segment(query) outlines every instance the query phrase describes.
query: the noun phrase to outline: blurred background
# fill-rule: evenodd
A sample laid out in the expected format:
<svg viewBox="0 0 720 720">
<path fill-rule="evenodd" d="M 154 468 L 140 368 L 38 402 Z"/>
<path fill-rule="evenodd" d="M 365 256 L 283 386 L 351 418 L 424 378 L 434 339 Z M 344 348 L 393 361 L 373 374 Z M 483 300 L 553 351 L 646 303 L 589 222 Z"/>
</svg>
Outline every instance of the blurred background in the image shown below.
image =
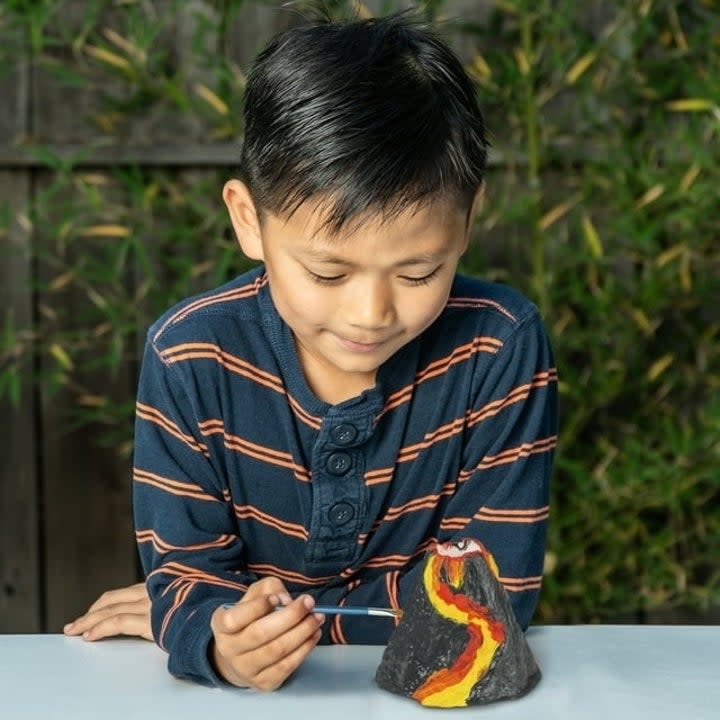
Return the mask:
<svg viewBox="0 0 720 720">
<path fill-rule="evenodd" d="M 553 340 L 561 382 L 561 434 L 553 483 L 549 544 L 537 623 L 618 622 L 720 623 L 720 42 L 720 6 L 712 0 L 440 0 L 433 2 L 324 2 L 332 15 L 383 14 L 411 6 L 434 23 L 460 55 L 476 82 L 493 143 L 484 210 L 462 270 L 516 286 L 540 307 Z M 179 298 L 214 286 L 249 267 L 234 243 L 220 198 L 221 185 L 234 172 L 242 130 L 241 105 L 249 61 L 276 31 L 305 22 L 302 11 L 313 4 L 236 0 L 2 0 L 0 12 L 0 632 L 56 632 L 104 591 L 139 579 L 132 525 L 130 474 L 134 396 L 140 353 L 148 324 Z"/>
</svg>

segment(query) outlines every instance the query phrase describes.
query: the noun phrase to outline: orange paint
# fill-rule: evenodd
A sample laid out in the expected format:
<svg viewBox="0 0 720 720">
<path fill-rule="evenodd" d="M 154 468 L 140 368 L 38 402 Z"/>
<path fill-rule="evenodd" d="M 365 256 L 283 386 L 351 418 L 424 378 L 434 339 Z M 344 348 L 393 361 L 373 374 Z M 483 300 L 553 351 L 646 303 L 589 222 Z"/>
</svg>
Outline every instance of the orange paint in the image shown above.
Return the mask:
<svg viewBox="0 0 720 720">
<path fill-rule="evenodd" d="M 466 705 L 472 688 L 487 674 L 497 651 L 505 640 L 504 624 L 493 617 L 488 607 L 481 604 L 461 592 L 465 574 L 465 563 L 469 558 L 481 556 L 497 578 L 498 573 L 497 566 L 491 554 L 478 541 L 464 541 L 438 546 L 438 552 L 427 560 L 423 575 L 424 584 L 429 600 L 438 614 L 453 622 L 467 626 L 468 638 L 465 648 L 451 667 L 436 671 L 411 695 L 423 705 L 439 707 L 454 707 Z"/>
</svg>

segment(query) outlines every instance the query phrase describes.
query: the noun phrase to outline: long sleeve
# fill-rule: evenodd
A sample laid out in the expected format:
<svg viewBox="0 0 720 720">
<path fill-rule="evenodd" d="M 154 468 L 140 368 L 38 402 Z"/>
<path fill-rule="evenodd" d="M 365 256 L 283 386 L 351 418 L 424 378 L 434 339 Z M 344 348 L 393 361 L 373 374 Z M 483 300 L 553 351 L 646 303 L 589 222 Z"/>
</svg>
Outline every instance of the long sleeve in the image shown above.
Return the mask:
<svg viewBox="0 0 720 720">
<path fill-rule="evenodd" d="M 157 643 L 169 653 L 168 668 L 173 675 L 216 685 L 219 681 L 208 659 L 208 645 L 211 639 L 210 616 L 220 604 L 237 601 L 256 577 L 243 571 L 243 543 L 237 535 L 237 527 L 220 469 L 212 462 L 199 416 L 188 397 L 188 377 L 178 372 L 176 364 L 166 362 L 150 339 L 146 347 L 138 391 L 134 469 L 134 509 L 137 541 L 152 603 L 152 629 Z"/>
</svg>

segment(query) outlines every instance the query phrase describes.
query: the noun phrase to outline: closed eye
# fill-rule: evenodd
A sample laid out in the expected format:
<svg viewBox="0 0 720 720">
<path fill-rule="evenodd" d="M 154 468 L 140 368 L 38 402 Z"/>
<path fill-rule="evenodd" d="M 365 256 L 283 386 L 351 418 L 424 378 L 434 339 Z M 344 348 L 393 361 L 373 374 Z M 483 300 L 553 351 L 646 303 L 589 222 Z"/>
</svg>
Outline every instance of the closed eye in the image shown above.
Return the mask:
<svg viewBox="0 0 720 720">
<path fill-rule="evenodd" d="M 414 286 L 421 285 L 426 285 L 437 275 L 440 270 L 442 266 L 440 266 L 425 276 L 419 277 L 401 276 L 401 279 L 409 284 Z"/>
<path fill-rule="evenodd" d="M 327 285 L 334 284 L 342 280 L 346 276 L 343 274 L 332 276 L 328 276 L 320 275 L 311 271 L 306 269 L 307 274 L 309 275 L 310 279 L 319 284 L 323 284 Z"/>
</svg>

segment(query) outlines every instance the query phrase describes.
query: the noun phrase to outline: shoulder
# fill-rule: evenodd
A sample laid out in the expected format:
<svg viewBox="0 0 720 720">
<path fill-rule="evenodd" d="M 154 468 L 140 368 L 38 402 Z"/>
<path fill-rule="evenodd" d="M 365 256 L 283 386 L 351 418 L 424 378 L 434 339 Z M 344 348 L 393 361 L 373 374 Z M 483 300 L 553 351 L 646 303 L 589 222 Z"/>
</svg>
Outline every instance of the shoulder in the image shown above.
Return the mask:
<svg viewBox="0 0 720 720">
<path fill-rule="evenodd" d="M 509 286 L 458 274 L 453 284 L 446 307 L 440 318 L 460 329 L 461 327 L 470 332 L 491 335 L 503 340 L 509 338 L 525 325 L 534 320 L 540 322 L 537 306 L 516 289 Z"/>
<path fill-rule="evenodd" d="M 147 341 L 158 347 L 185 341 L 208 339 L 212 336 L 226 334 L 237 321 L 250 321 L 261 316 L 258 304 L 258 296 L 268 281 L 263 267 L 257 267 L 214 289 L 184 299 L 162 314 L 150 327 L 147 334 Z"/>
</svg>

